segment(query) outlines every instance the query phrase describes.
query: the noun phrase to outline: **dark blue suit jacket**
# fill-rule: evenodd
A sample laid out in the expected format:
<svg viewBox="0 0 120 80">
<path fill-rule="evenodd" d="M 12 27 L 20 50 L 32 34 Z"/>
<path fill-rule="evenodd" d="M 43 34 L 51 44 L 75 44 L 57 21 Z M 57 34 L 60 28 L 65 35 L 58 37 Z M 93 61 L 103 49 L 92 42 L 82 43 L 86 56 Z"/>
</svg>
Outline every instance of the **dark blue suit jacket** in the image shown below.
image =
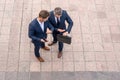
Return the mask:
<svg viewBox="0 0 120 80">
<path fill-rule="evenodd" d="M 62 16 L 60 18 L 60 26 L 57 26 L 55 19 L 54 12 L 55 11 L 51 11 L 50 14 L 48 21 L 49 19 L 49 21 L 55 29 L 57 31 L 58 28 L 62 29 L 66 29 L 64 30 L 68 31 L 69 34 L 73 25 L 73 21 L 72 20 L 69 16 L 65 10 L 62 10 Z M 65 22 L 66 20 L 68 24 L 68 28 L 66 28 L 66 26 Z"/>
<path fill-rule="evenodd" d="M 44 33 L 41 28 L 41 27 L 38 22 L 36 17 L 29 25 L 29 29 L 28 34 L 29 36 L 32 40 L 32 42 L 40 42 L 40 39 L 46 39 L 47 37 L 47 33 L 46 35 L 47 28 L 48 28 L 53 31 L 54 30 L 53 26 L 49 23 L 49 21 L 44 22 Z"/>
</svg>

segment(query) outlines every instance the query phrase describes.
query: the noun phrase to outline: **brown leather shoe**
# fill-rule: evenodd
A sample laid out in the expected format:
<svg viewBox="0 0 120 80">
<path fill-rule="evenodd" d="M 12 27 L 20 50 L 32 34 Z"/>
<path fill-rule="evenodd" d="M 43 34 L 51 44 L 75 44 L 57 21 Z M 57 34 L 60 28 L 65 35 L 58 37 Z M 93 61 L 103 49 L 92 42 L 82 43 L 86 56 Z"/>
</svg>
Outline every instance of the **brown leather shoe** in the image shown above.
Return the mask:
<svg viewBox="0 0 120 80">
<path fill-rule="evenodd" d="M 50 46 L 51 46 L 57 43 L 58 42 L 52 42 L 47 45 Z"/>
<path fill-rule="evenodd" d="M 43 48 L 42 49 L 49 51 L 51 49 L 49 47 L 46 46 Z"/>
<path fill-rule="evenodd" d="M 37 59 L 41 62 L 45 62 L 43 58 L 41 57 L 37 57 Z"/>
<path fill-rule="evenodd" d="M 61 58 L 62 56 L 62 52 L 59 52 L 58 54 L 58 58 Z"/>
</svg>

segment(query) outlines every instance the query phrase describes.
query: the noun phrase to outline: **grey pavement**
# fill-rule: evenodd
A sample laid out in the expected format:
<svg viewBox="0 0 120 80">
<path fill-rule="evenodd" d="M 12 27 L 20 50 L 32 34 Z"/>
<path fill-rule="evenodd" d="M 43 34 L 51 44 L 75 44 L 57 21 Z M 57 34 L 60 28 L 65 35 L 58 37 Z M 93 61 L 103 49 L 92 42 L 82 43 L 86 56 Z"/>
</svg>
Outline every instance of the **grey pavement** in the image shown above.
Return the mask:
<svg viewBox="0 0 120 80">
<path fill-rule="evenodd" d="M 118 80 L 120 73 L 120 0 L 77 0 L 73 1 L 67 0 L 61 1 L 63 0 L 0 0 L 0 80 L 42 80 L 97 80 Z M 49 11 L 53 10 L 54 8 L 58 6 L 66 10 L 71 17 L 74 23 L 74 25 L 71 32 L 72 40 L 72 44 L 70 45 L 65 44 L 64 50 L 63 53 L 63 57 L 60 59 L 57 58 L 58 48 L 56 44 L 49 48 L 52 49 L 48 52 L 41 49 L 41 54 L 45 61 L 44 63 L 41 63 L 35 58 L 34 53 L 34 47 L 29 38 L 28 37 L 28 24 L 36 17 L 37 17 L 40 10 L 45 9 Z M 49 42 L 52 41 L 52 37 L 49 33 L 48 38 Z M 48 44 L 47 42 L 46 45 Z"/>
</svg>

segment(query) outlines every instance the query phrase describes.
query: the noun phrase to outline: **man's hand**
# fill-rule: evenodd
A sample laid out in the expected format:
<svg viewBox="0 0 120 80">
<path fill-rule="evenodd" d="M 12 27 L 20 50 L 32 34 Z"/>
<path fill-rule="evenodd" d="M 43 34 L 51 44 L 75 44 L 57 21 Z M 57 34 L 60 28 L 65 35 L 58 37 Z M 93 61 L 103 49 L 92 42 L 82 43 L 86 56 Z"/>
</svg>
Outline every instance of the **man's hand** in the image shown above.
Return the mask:
<svg viewBox="0 0 120 80">
<path fill-rule="evenodd" d="M 46 39 L 43 40 L 46 42 L 48 42 L 48 40 Z"/>
<path fill-rule="evenodd" d="M 67 36 L 68 34 L 68 32 L 64 32 L 63 35 L 63 36 Z"/>
<path fill-rule="evenodd" d="M 48 40 L 46 39 L 42 39 L 39 41 L 44 42 L 48 42 Z"/>
<path fill-rule="evenodd" d="M 45 40 L 44 39 L 40 39 L 41 42 L 45 42 Z"/>
<path fill-rule="evenodd" d="M 46 33 L 49 34 L 53 33 L 52 32 L 51 30 L 47 28 L 47 29 Z"/>
<path fill-rule="evenodd" d="M 60 32 L 64 32 L 66 30 L 62 29 L 56 29 Z"/>
</svg>

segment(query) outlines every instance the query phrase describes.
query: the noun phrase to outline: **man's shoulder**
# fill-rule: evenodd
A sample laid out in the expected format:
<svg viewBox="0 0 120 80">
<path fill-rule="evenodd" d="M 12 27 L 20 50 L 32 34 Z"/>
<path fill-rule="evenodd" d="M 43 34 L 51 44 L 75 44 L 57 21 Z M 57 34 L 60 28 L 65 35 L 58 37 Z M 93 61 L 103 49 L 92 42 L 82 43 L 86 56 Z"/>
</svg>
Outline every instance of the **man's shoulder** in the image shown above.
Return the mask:
<svg viewBox="0 0 120 80">
<path fill-rule="evenodd" d="M 48 20 L 52 18 L 54 16 L 54 12 L 52 11 L 50 11 L 50 15 Z"/>
<path fill-rule="evenodd" d="M 37 22 L 37 18 L 35 18 L 30 22 L 33 23 Z"/>
<path fill-rule="evenodd" d="M 54 11 L 50 11 L 50 15 L 53 15 Z"/>
<path fill-rule="evenodd" d="M 48 20 L 44 22 L 44 24 L 48 24 L 50 22 Z"/>
<path fill-rule="evenodd" d="M 30 23 L 30 25 L 35 25 L 37 21 L 37 18 L 33 19 Z"/>
<path fill-rule="evenodd" d="M 62 10 L 62 13 L 65 14 L 68 12 L 66 10 Z"/>
</svg>

